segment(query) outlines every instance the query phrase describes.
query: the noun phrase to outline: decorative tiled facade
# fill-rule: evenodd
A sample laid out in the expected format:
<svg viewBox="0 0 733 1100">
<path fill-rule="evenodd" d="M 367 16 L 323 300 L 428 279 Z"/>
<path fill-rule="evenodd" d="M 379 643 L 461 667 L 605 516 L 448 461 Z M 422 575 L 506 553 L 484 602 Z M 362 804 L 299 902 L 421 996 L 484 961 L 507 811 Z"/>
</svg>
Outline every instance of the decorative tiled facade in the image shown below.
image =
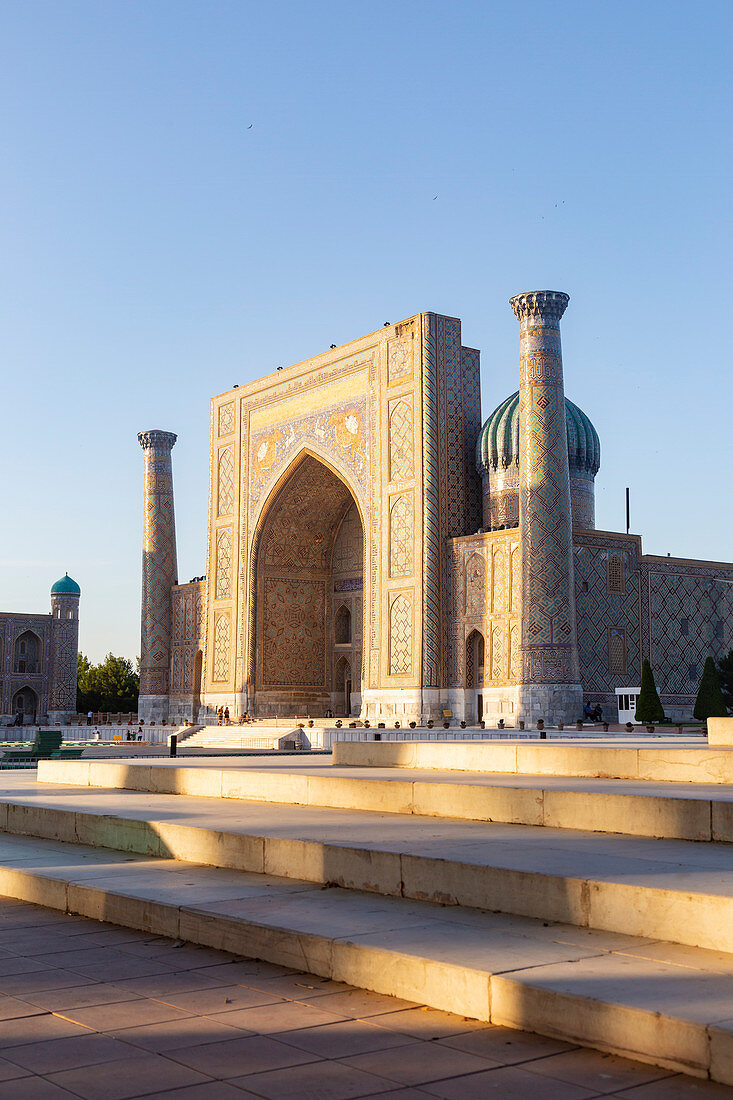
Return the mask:
<svg viewBox="0 0 733 1100">
<path fill-rule="evenodd" d="M 77 667 L 79 616 L 79 592 L 52 591 L 50 615 L 13 613 L 0 613 L 0 716 L 7 723 L 21 713 L 25 725 L 37 722 L 63 723 L 76 713 Z"/>
<path fill-rule="evenodd" d="M 651 656 L 664 705 L 688 709 L 705 655 L 731 647 L 731 566 L 643 557 L 637 538 L 594 531 L 593 481 L 600 461 L 600 442 L 587 416 L 564 398 L 559 326 L 567 295 L 541 291 L 511 300 L 520 323 L 520 390 L 496 409 L 510 411 L 481 428 L 479 353 L 462 345 L 459 320 L 425 312 L 215 398 L 212 403 L 207 578 L 166 588 L 173 615 L 166 659 L 164 571 L 176 563 L 169 459 L 146 467 L 146 546 L 169 557 L 158 566 L 151 555 L 144 578 L 144 684 L 169 693 L 171 713 L 192 718 L 226 705 L 232 714 L 359 714 L 367 718 L 438 719 L 445 708 L 464 718 L 573 720 L 584 698 L 610 707 L 616 687 L 638 683 L 642 656 Z"/>
</svg>

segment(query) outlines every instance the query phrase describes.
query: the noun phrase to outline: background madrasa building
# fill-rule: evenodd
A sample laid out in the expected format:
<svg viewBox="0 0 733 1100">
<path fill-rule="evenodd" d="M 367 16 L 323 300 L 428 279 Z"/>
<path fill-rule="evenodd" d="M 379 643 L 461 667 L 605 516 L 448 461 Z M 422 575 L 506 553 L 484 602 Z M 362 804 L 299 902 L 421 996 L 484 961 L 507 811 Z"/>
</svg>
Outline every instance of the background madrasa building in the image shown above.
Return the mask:
<svg viewBox="0 0 733 1100">
<path fill-rule="evenodd" d="M 178 585 L 171 458 L 176 435 L 161 430 L 140 433 L 145 473 L 140 716 L 147 720 L 198 718 L 223 705 L 235 716 L 354 714 L 377 719 L 424 720 L 448 710 L 469 721 L 575 721 L 587 700 L 615 720 L 618 692 L 639 686 L 642 658 L 649 657 L 669 717 L 690 715 L 706 655 L 719 656 L 732 645 L 733 565 L 644 555 L 637 535 L 595 530 L 594 483 L 602 455 L 598 436 L 588 416 L 565 397 L 559 323 L 570 299 L 562 292 L 542 291 L 517 295 L 510 302 L 520 326 L 520 386 L 481 426 L 479 352 L 461 343 L 460 320 L 425 312 L 212 399 L 207 576 Z"/>
</svg>

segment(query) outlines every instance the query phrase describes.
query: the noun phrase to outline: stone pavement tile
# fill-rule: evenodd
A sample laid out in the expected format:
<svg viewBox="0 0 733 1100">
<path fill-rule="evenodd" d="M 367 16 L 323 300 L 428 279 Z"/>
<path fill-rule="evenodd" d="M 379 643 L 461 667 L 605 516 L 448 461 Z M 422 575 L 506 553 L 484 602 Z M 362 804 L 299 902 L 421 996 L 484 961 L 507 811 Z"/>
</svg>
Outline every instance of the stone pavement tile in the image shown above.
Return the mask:
<svg viewBox="0 0 733 1100">
<path fill-rule="evenodd" d="M 339 1014 L 323 1011 L 318 1007 L 307 1005 L 292 1001 L 283 1001 L 279 1003 L 212 1014 L 208 1014 L 210 1018 L 260 1034 L 275 1034 L 315 1026 L 321 1026 L 343 1021 L 345 1017 Z"/>
<path fill-rule="evenodd" d="M 273 992 L 283 997 L 301 1001 L 332 993 L 354 991 L 354 987 L 346 983 L 335 982 L 329 979 L 307 974 L 292 974 L 263 980 L 254 979 L 248 982 L 250 988 L 257 989 L 267 993 Z"/>
<path fill-rule="evenodd" d="M 4 1052 L 9 1060 L 36 1073 L 47 1074 L 73 1068 L 131 1057 L 131 1048 L 110 1037 L 87 1031 L 82 1035 L 34 1043 L 11 1048 Z"/>
<path fill-rule="evenodd" d="M 100 1065 L 80 1067 L 49 1075 L 48 1080 L 85 1100 L 126 1100 L 158 1090 L 181 1088 L 198 1088 L 212 1081 L 209 1077 L 155 1054 L 139 1054 Z"/>
<path fill-rule="evenodd" d="M 178 993 L 174 992 L 158 995 L 158 1000 L 189 1012 L 208 1015 L 268 1004 L 282 1003 L 283 998 L 274 993 L 264 992 L 246 987 L 234 985 L 217 985 L 209 988 Z"/>
<path fill-rule="evenodd" d="M 126 1028 L 137 1028 L 145 1025 L 190 1018 L 191 1013 L 156 1000 L 143 998 L 130 1001 L 116 1002 L 88 1007 L 66 1008 L 63 1012 L 64 1017 L 100 1032 L 104 1032 Z"/>
<path fill-rule="evenodd" d="M 345 1020 L 345 1021 L 321 1027 L 314 1027 L 282 1033 L 280 1037 L 281 1041 L 325 1058 L 342 1059 L 358 1054 L 384 1050 L 394 1047 L 402 1047 L 410 1042 L 409 1037 L 374 1024 L 369 1020 Z"/>
<path fill-rule="evenodd" d="M 222 1081 L 211 1081 L 204 1084 L 200 1084 L 182 1088 L 151 1093 L 145 1093 L 145 1100 L 242 1100 L 255 1095 Z"/>
<path fill-rule="evenodd" d="M 145 977 L 115 979 L 115 983 L 125 989 L 143 996 L 156 998 L 172 993 L 214 989 L 230 983 L 213 976 L 209 977 L 198 971 L 169 971 L 168 973 Z"/>
<path fill-rule="evenodd" d="M 540 1082 L 537 1077 L 516 1066 L 495 1069 L 421 1086 L 425 1092 L 442 1100 L 484 1100 L 488 1097 L 495 1097 L 499 1100 L 525 1100 L 536 1095 L 543 1100 L 583 1100 L 598 1096 L 598 1092 L 571 1084 L 546 1078 Z"/>
<path fill-rule="evenodd" d="M 26 1016 L 38 1014 L 44 1010 L 27 1001 L 0 994 L 0 1021 Z"/>
<path fill-rule="evenodd" d="M 241 959 L 198 968 L 192 972 L 229 984 L 238 984 L 251 985 L 253 979 L 278 978 L 289 974 L 298 972 L 287 968 L 261 961 Z"/>
<path fill-rule="evenodd" d="M 119 1040 L 136 1047 L 155 1052 L 172 1051 L 204 1044 L 210 1044 L 252 1033 L 205 1017 L 189 1016 L 184 1019 L 173 1020 L 141 1026 L 115 1029 L 111 1034 Z"/>
<path fill-rule="evenodd" d="M 83 976 L 105 981 L 112 981 L 154 976 L 168 976 L 177 971 L 162 961 L 138 958 L 118 952 L 113 947 L 102 951 L 104 957 L 97 958 L 97 952 L 93 950 L 88 952 L 83 949 L 77 952 L 64 953 L 57 958 L 58 965 Z M 49 959 L 47 965 L 56 965 L 53 959 Z"/>
<path fill-rule="evenodd" d="M 28 1003 L 53 1012 L 63 1013 L 65 1009 L 75 1009 L 94 1005 L 138 1001 L 144 999 L 138 995 L 115 985 L 98 982 L 91 982 L 86 984 L 58 989 L 44 990 L 25 994 L 23 1000 Z"/>
<path fill-rule="evenodd" d="M 155 960 L 163 961 L 179 970 L 198 969 L 207 965 L 220 965 L 227 961 L 226 956 L 222 959 L 220 953 L 213 949 L 173 940 L 160 938 L 155 940 L 147 940 L 116 944 L 117 949 L 122 953 Z"/>
<path fill-rule="evenodd" d="M 605 1094 L 674 1076 L 674 1072 L 653 1065 L 643 1064 L 594 1050 L 579 1049 L 523 1063 L 522 1068 L 529 1072 L 593 1089 L 598 1093 Z"/>
<path fill-rule="evenodd" d="M 419 1007 L 416 1003 L 387 995 L 378 994 L 370 991 L 358 989 L 350 989 L 346 991 L 326 995 L 318 994 L 318 1008 L 353 1018 L 359 1018 Z M 308 1004 L 312 1002 L 312 994 L 297 998 L 303 1003 Z"/>
<path fill-rule="evenodd" d="M 43 961 L 43 959 L 33 959 L 20 956 L 7 956 L 0 959 L 0 978 L 19 974 L 44 972 L 50 966 L 55 966 L 54 962 Z"/>
<path fill-rule="evenodd" d="M 278 1041 L 264 1036 L 254 1035 L 193 1047 L 188 1050 L 178 1050 L 172 1056 L 176 1061 L 219 1079 L 224 1079 L 296 1065 L 302 1065 L 316 1060 L 314 1056 Z"/>
<path fill-rule="evenodd" d="M 461 1017 L 450 1013 L 424 1006 L 420 1006 L 400 1011 L 389 1012 L 375 1016 L 370 1016 L 373 1022 L 385 1028 L 418 1038 L 435 1040 L 468 1032 L 484 1030 L 489 1025 L 473 1019 Z"/>
<path fill-rule="evenodd" d="M 72 1100 L 75 1094 L 39 1076 L 29 1076 L 3 1084 L 2 1094 L 3 1100 Z"/>
<path fill-rule="evenodd" d="M 406 1046 L 340 1059 L 343 1063 L 388 1079 L 400 1085 L 418 1085 L 498 1067 L 499 1063 L 432 1042 L 413 1042 Z"/>
<path fill-rule="evenodd" d="M 15 1064 L 4 1059 L 0 1058 L 0 1082 L 4 1082 L 26 1076 L 31 1072 Z"/>
<path fill-rule="evenodd" d="M 87 1027 L 48 1013 L 43 1013 L 0 1022 L 0 1049 L 6 1051 L 17 1046 L 81 1035 L 87 1035 L 91 1032 Z"/>
<path fill-rule="evenodd" d="M 83 978 L 77 973 L 59 968 L 55 969 L 42 968 L 38 972 L 19 974 L 4 977 L 0 977 L 0 992 L 7 995 L 24 997 L 25 993 L 66 988 L 83 984 Z M 93 980 L 89 979 L 89 984 L 93 984 Z"/>
<path fill-rule="evenodd" d="M 733 1090 L 728 1086 L 700 1079 L 680 1075 L 676 1075 L 666 1079 L 634 1087 L 615 1093 L 613 1097 L 618 1097 L 624 1100 L 730 1100 Z"/>
<path fill-rule="evenodd" d="M 232 1079 L 232 1083 L 254 1092 L 267 1100 L 291 1100 L 296 1097 L 300 1100 L 346 1100 L 350 1098 L 370 1096 L 383 1091 L 388 1086 L 384 1079 L 337 1062 L 320 1061 L 312 1064 L 286 1069 L 280 1069 Z"/>
<path fill-rule="evenodd" d="M 511 1065 L 546 1056 L 573 1050 L 578 1048 L 565 1042 L 522 1031 L 492 1026 L 487 1026 L 480 1030 L 439 1040 L 439 1043 L 493 1060 L 503 1065 Z"/>
</svg>

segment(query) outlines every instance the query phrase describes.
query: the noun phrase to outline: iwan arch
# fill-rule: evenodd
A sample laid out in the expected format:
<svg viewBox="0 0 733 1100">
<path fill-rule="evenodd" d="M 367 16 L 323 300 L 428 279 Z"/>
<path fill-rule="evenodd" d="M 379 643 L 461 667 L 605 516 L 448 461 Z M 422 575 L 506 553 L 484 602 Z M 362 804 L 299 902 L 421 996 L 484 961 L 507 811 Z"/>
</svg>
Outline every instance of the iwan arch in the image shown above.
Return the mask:
<svg viewBox="0 0 733 1100">
<path fill-rule="evenodd" d="M 520 327 L 520 391 L 500 404 L 481 428 L 479 353 L 462 345 L 460 320 L 426 312 L 212 399 L 207 577 L 178 585 L 171 461 L 175 435 L 159 431 L 140 433 L 146 463 L 140 715 L 147 720 L 197 718 L 226 706 L 232 715 L 326 715 L 424 721 L 451 709 L 457 718 L 575 720 L 584 699 L 611 708 L 616 688 L 639 683 L 641 657 L 651 656 L 668 712 L 689 710 L 697 688 L 689 644 L 701 666 L 705 655 L 731 646 L 731 566 L 643 556 L 638 536 L 595 531 L 594 484 L 601 448 L 589 418 L 565 398 L 559 325 L 568 297 L 558 292 L 536 292 L 511 299 Z M 669 628 L 669 599 L 688 630 L 680 643 Z"/>
</svg>

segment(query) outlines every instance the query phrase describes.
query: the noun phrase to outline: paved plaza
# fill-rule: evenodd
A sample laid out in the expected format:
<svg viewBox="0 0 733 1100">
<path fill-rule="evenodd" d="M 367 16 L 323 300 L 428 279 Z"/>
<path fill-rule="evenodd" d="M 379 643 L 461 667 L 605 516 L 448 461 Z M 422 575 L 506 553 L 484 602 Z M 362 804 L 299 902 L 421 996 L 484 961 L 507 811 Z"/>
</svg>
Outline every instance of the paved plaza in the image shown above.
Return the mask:
<svg viewBox="0 0 733 1100">
<path fill-rule="evenodd" d="M 0 902 L 0 1087 L 3 1100 L 59 1100 L 77 1096 L 90 1100 L 124 1100 L 138 1096 L 210 1100 L 253 1096 L 279 1100 L 332 1100 L 387 1096 L 405 1100 L 419 1097 L 470 1098 L 487 1097 L 573 1100 L 612 1095 L 637 1100 L 731 1097 L 732 1089 L 523 1032 L 500 1028 L 288 969 L 3 898 Z"/>
</svg>

